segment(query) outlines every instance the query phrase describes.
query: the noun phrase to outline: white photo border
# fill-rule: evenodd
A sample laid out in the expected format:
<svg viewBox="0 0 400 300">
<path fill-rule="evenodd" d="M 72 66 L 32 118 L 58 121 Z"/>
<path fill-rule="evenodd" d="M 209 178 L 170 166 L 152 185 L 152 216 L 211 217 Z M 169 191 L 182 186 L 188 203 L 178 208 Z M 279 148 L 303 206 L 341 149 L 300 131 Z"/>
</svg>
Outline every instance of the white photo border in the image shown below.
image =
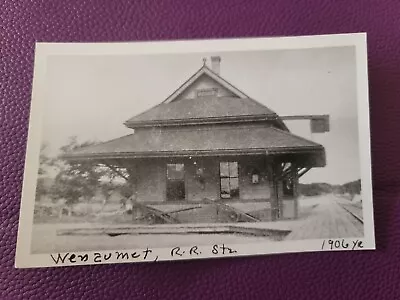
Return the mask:
<svg viewBox="0 0 400 300">
<path fill-rule="evenodd" d="M 141 262 L 142 261 L 189 259 L 195 259 L 232 256 L 243 256 L 299 252 L 342 250 L 351 250 L 355 241 L 362 242 L 356 250 L 376 250 L 374 228 L 373 202 L 371 167 L 371 155 L 368 82 L 367 49 L 367 38 L 366 33 L 350 33 L 344 34 L 284 37 L 200 40 L 111 43 L 36 43 L 32 97 L 23 186 L 22 192 L 15 264 L 15 268 L 54 267 L 59 266 Z M 152 248 L 153 259 L 119 259 L 114 254 L 109 260 L 98 262 L 93 258 L 109 253 L 143 251 L 144 249 L 121 250 L 109 251 L 102 250 L 96 251 L 74 252 L 74 259 L 70 260 L 71 252 L 64 263 L 56 263 L 54 259 L 58 254 L 31 254 L 31 246 L 35 191 L 38 173 L 42 123 L 43 117 L 46 81 L 47 57 L 57 55 L 120 55 L 179 54 L 207 52 L 217 52 L 297 49 L 354 46 L 356 51 L 359 151 L 360 158 L 363 206 L 364 238 L 340 239 L 341 243 L 350 244 L 348 248 L 323 247 L 325 240 L 309 240 L 283 241 L 275 243 L 267 243 L 227 245 L 238 252 L 232 253 L 212 252 L 212 246 L 198 246 L 200 254 L 193 256 L 171 256 L 171 248 Z M 78 255 L 86 256 L 90 257 L 87 261 L 77 260 Z"/>
</svg>

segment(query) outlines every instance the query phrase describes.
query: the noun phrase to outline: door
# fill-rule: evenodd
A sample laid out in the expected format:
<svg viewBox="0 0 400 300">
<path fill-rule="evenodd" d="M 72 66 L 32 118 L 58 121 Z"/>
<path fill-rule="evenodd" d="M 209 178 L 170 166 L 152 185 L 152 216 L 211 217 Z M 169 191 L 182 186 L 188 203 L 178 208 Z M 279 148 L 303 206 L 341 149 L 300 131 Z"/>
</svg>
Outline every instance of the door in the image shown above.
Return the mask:
<svg viewBox="0 0 400 300">
<path fill-rule="evenodd" d="M 167 185 L 166 190 L 167 196 L 166 194 L 167 201 L 181 201 L 185 200 L 185 173 L 184 164 L 167 164 Z"/>
<path fill-rule="evenodd" d="M 221 199 L 226 199 L 239 198 L 239 182 L 238 162 L 220 162 L 220 195 Z"/>
</svg>

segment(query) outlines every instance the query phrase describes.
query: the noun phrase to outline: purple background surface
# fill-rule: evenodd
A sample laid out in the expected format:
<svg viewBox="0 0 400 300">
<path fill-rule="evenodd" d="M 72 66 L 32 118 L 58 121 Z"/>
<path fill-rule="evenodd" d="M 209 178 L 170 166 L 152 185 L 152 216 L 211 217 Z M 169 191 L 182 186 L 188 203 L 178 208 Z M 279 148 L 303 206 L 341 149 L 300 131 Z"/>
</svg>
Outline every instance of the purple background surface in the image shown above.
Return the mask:
<svg viewBox="0 0 400 300">
<path fill-rule="evenodd" d="M 400 218 L 399 205 L 400 183 L 400 0 L 335 1 L 327 0 L 297 0 L 271 1 L 251 0 L 199 1 L 147 0 L 126 1 L 94 0 L 46 1 L 2 0 L 0 4 L 0 189 L 0 299 L 7 299 L 261 299 L 400 299 Z M 306 253 L 188 262 L 149 264 L 133 264 L 26 270 L 14 270 L 14 259 L 28 122 L 33 71 L 34 41 L 69 42 L 127 41 L 235 37 L 247 37 L 361 32 L 368 32 L 374 198 L 377 243 L 378 251 L 367 252 Z"/>
</svg>

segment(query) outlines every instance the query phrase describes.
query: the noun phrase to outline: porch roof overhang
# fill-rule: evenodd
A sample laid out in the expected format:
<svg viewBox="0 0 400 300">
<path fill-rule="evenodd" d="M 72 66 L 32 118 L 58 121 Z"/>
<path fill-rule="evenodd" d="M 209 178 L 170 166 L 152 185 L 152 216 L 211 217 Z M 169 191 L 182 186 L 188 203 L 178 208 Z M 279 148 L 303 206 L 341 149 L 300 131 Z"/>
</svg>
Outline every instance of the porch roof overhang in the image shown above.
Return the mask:
<svg viewBox="0 0 400 300">
<path fill-rule="evenodd" d="M 206 129 L 197 128 L 187 129 L 180 129 L 176 128 L 139 130 L 133 134 L 129 135 L 96 145 L 78 149 L 71 153 L 64 154 L 62 158 L 71 161 L 96 161 L 114 159 L 169 157 L 208 156 L 235 155 L 288 155 L 301 157 L 312 155 L 318 163 L 311 163 L 312 166 L 325 166 L 325 150 L 323 146 L 275 127 L 266 127 L 230 126 L 230 127 Z"/>
</svg>

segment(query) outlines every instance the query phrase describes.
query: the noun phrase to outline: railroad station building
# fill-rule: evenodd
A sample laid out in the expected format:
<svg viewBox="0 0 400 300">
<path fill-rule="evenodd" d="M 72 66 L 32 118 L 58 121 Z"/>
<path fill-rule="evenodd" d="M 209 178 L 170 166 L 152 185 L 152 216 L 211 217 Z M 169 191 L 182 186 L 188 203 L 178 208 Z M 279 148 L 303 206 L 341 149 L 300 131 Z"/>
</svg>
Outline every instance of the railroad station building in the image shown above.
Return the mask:
<svg viewBox="0 0 400 300">
<path fill-rule="evenodd" d="M 218 220 L 208 207 L 217 203 L 228 209 L 230 221 L 246 221 L 257 220 L 264 221 L 296 218 L 298 214 L 298 179 L 313 167 L 324 167 L 326 163 L 324 146 L 291 133 L 280 116 L 270 109 L 249 96 L 223 78 L 220 73 L 221 57 L 213 56 L 209 67 L 204 61 L 202 66 L 170 95 L 156 106 L 127 120 L 124 125 L 133 130 L 132 134 L 77 150 L 64 156 L 65 159 L 76 162 L 83 161 L 106 165 L 116 170 L 123 167 L 129 175 L 127 179 L 132 187 L 132 194 L 136 202 L 143 206 L 166 212 L 175 211 L 174 218 L 182 222 L 197 222 Z"/>
</svg>

